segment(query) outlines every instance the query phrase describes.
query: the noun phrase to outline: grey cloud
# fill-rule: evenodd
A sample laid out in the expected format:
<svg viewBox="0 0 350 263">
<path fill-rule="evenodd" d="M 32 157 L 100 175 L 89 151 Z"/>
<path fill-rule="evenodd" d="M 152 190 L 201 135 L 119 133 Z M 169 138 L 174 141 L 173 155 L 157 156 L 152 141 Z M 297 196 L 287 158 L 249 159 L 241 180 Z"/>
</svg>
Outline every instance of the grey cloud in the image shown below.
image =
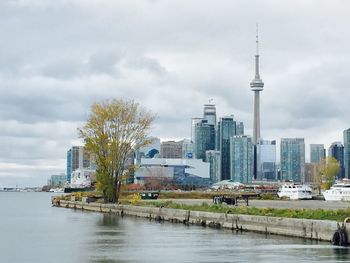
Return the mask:
<svg viewBox="0 0 350 263">
<path fill-rule="evenodd" d="M 104 52 L 102 53 L 97 53 L 93 54 L 90 56 L 87 64 L 91 72 L 102 73 L 109 74 L 113 74 L 116 66 L 120 63 L 121 59 L 125 56 L 122 54 L 118 54 L 110 52 L 111 53 Z"/>
<path fill-rule="evenodd" d="M 347 34 L 349 21 L 348 10 L 349 4 L 342 1 L 285 1 L 281 3 L 272 0 L 252 1 L 143 1 L 136 5 L 130 1 L 78 0 L 47 1 L 43 0 L 12 1 L 0 2 L 0 93 L 0 124 L 7 127 L 0 131 L 0 159 L 3 165 L 17 163 L 19 170 L 12 167 L 3 168 L 7 175 L 15 177 L 27 168 L 30 180 L 42 182 L 42 175 L 65 170 L 64 158 L 66 150 L 77 136 L 74 126 L 78 127 L 87 117 L 92 102 L 113 97 L 134 99 L 158 114 L 153 133 L 162 138 L 177 138 L 188 137 L 190 133 L 190 117 L 202 116 L 202 105 L 212 97 L 217 105 L 218 115 L 234 114 L 236 119 L 245 122 L 246 130 L 251 131 L 251 117 L 253 98 L 249 85 L 254 73 L 255 25 L 257 18 L 260 26 L 261 75 L 265 83 L 265 90 L 261 93 L 262 133 L 265 137 L 277 139 L 288 136 L 303 136 L 309 141 L 324 143 L 339 139 L 338 135 L 350 122 L 350 117 L 346 112 L 350 94 L 348 90 L 349 76 L 347 72 L 350 40 Z M 323 133 L 316 136 L 321 128 Z M 4 177 L 0 177 L 0 186 Z"/>
<path fill-rule="evenodd" d="M 145 57 L 130 57 L 128 61 L 126 62 L 126 66 L 135 69 L 145 69 L 149 71 L 151 73 L 162 75 L 166 73 L 166 69 L 159 63 L 159 61 L 153 58 Z"/>
</svg>

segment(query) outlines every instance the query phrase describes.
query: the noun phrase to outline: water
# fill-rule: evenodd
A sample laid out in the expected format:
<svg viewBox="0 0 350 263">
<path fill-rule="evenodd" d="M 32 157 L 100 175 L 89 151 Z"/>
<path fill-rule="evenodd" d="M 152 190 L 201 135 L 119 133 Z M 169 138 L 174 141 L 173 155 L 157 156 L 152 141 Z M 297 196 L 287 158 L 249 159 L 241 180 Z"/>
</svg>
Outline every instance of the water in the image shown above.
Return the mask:
<svg viewBox="0 0 350 263">
<path fill-rule="evenodd" d="M 218 230 L 193 226 L 188 227 L 181 224 L 161 223 L 151 222 L 147 220 L 129 217 L 120 218 L 116 216 L 51 207 L 50 200 L 52 195 L 45 193 L 0 193 L 0 262 L 26 262 L 62 262 L 66 263 L 75 262 L 107 263 L 166 262 L 262 262 L 350 262 L 350 250 L 346 248 L 336 248 L 325 242 L 306 241 L 298 239 L 250 233 L 238 233 L 227 230 Z"/>
</svg>

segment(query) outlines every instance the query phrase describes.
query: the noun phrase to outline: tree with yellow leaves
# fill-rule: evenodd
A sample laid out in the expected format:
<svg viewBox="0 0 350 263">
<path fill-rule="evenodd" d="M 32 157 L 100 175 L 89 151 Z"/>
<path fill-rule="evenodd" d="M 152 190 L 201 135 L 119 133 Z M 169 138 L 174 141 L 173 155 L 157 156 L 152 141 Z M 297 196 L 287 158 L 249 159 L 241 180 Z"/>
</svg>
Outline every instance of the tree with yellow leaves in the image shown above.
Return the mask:
<svg viewBox="0 0 350 263">
<path fill-rule="evenodd" d="M 96 173 L 98 190 L 102 191 L 105 201 L 114 203 L 118 202 L 122 183 L 136 168 L 132 165 L 127 165 L 127 161 L 137 149 L 150 143 L 148 133 L 155 118 L 155 115 L 143 108 L 137 103 L 132 100 L 130 101 L 119 99 L 114 99 L 92 104 L 91 111 L 89 117 L 83 128 L 79 129 L 80 137 L 84 139 L 86 149 L 95 156 L 97 168 Z"/>
<path fill-rule="evenodd" d="M 327 157 L 327 158 L 321 161 L 320 164 L 320 172 L 322 180 L 322 184 L 321 185 L 322 189 L 326 190 L 330 188 L 333 184 L 338 173 L 340 168 L 340 165 L 338 161 L 333 157 Z"/>
</svg>

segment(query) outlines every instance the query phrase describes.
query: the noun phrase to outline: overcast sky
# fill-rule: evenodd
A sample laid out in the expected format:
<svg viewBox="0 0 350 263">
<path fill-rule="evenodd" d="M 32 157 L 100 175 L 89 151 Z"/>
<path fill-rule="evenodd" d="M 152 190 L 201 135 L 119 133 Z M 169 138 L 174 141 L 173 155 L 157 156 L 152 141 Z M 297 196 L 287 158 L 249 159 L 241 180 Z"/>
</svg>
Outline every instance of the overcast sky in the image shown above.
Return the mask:
<svg viewBox="0 0 350 263">
<path fill-rule="evenodd" d="M 261 94 L 261 133 L 264 138 L 278 140 L 282 137 L 304 137 L 308 154 L 310 143 L 324 143 L 327 149 L 332 141 L 342 141 L 342 131 L 350 126 L 349 102 L 350 38 L 350 2 L 330 0 L 250 1 L 156 0 L 150 1 L 80 0 L 1 0 L 0 5 L 0 186 L 43 185 L 50 174 L 66 172 L 66 150 L 78 142 L 77 128 L 82 126 L 87 117 L 91 103 L 110 98 L 134 99 L 158 115 L 151 134 L 164 139 L 178 139 L 190 137 L 190 118 L 202 116 L 203 104 L 212 98 L 217 106 L 218 116 L 233 114 L 237 120 L 244 122 L 247 134 L 252 134 L 253 93 L 248 85 L 254 76 L 255 24 L 259 22 L 261 65 L 261 76 L 265 84 L 264 90 Z"/>
</svg>

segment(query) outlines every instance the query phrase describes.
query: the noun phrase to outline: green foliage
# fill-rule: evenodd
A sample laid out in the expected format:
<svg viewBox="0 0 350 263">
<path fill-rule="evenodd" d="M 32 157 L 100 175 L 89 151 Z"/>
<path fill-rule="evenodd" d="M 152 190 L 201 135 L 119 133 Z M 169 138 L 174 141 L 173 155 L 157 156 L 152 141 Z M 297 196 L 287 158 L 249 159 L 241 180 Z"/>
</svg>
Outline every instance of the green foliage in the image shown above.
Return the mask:
<svg viewBox="0 0 350 263">
<path fill-rule="evenodd" d="M 82 201 L 82 195 L 83 197 L 82 192 L 77 192 L 73 195 L 75 196 L 75 200 L 78 201 Z"/>
<path fill-rule="evenodd" d="M 321 187 L 326 190 L 330 188 L 333 184 L 335 180 L 335 178 L 338 173 L 340 168 L 340 164 L 339 163 L 335 158 L 331 157 L 328 157 L 320 164 L 321 166 L 322 182 Z"/>
<path fill-rule="evenodd" d="M 127 162 L 135 150 L 152 142 L 148 139 L 148 132 L 155 117 L 154 115 L 139 106 L 140 105 L 133 101 L 115 100 L 105 101 L 98 103 L 92 105 L 90 115 L 84 127 L 79 130 L 80 137 L 84 139 L 86 149 L 94 156 L 97 167 L 96 173 L 97 187 L 102 193 L 106 202 L 110 202 L 114 203 L 118 201 L 122 185 L 127 179 L 130 174 L 134 171 L 135 167 L 131 165 L 127 165 Z"/>
<path fill-rule="evenodd" d="M 161 191 L 160 194 L 159 198 L 164 199 L 211 199 L 213 195 L 213 193 L 212 192 L 194 191 Z"/>
<path fill-rule="evenodd" d="M 263 193 L 265 194 L 261 194 L 260 198 L 263 200 L 273 200 L 277 199 L 277 198 L 276 194 L 268 193 Z"/>
<path fill-rule="evenodd" d="M 159 198 L 162 199 L 212 199 L 214 195 L 215 196 L 218 195 L 218 192 L 212 191 L 209 192 L 205 191 L 161 191 L 160 194 Z M 232 194 L 232 192 L 226 192 L 228 194 Z M 225 192 L 224 192 L 221 194 L 225 194 Z"/>
<path fill-rule="evenodd" d="M 136 205 L 140 203 L 141 199 L 141 197 L 139 193 L 134 193 L 136 194 L 133 194 L 130 200 L 130 202 L 132 205 Z"/>
</svg>

